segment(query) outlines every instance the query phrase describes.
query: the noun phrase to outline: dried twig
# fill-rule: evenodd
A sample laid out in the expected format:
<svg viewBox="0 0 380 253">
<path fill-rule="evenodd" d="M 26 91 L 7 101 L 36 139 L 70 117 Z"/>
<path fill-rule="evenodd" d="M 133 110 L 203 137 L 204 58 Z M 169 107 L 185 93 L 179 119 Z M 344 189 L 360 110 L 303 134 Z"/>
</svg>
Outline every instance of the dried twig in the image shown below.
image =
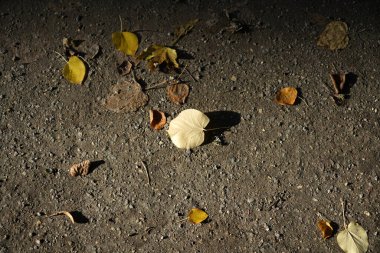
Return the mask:
<svg viewBox="0 0 380 253">
<path fill-rule="evenodd" d="M 346 221 L 345 210 L 345 203 L 343 199 L 341 197 L 340 202 L 341 200 L 342 209 L 342 213 L 344 225 L 345 229 L 347 229 Z"/>
<path fill-rule="evenodd" d="M 148 169 L 144 162 L 142 160 L 141 163 L 145 170 L 147 178 L 148 184 L 151 185 L 150 181 L 151 183 L 151 181 Z"/>
</svg>

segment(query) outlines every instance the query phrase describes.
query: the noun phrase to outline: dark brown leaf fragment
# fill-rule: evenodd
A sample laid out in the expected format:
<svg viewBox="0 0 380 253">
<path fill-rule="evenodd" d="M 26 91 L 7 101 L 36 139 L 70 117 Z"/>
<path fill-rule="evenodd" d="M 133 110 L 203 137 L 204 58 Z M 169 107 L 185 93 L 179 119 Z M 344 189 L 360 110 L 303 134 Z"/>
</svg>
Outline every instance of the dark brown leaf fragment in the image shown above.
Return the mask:
<svg viewBox="0 0 380 253">
<path fill-rule="evenodd" d="M 188 98 L 189 92 L 189 87 L 187 84 L 181 83 L 175 83 L 168 86 L 167 87 L 167 93 L 169 100 L 176 104 L 180 105 L 185 103 L 187 96 Z"/>
</svg>

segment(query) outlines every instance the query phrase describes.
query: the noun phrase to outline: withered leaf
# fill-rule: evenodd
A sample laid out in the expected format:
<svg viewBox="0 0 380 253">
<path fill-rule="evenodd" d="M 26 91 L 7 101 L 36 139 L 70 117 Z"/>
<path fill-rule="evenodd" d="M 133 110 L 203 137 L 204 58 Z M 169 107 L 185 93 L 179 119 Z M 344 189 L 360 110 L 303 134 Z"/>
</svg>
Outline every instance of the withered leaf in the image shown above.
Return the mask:
<svg viewBox="0 0 380 253">
<path fill-rule="evenodd" d="M 322 237 L 323 239 L 327 239 L 331 237 L 334 233 L 334 230 L 329 221 L 324 220 L 320 220 L 317 222 L 317 226 L 321 232 Z"/>
<path fill-rule="evenodd" d="M 118 73 L 123 76 L 126 75 L 127 75 L 131 72 L 133 64 L 129 61 L 125 60 L 127 61 L 123 61 L 120 65 L 117 66 Z"/>
<path fill-rule="evenodd" d="M 172 45 L 176 44 L 181 38 L 189 33 L 199 21 L 199 19 L 193 19 L 191 20 L 190 20 L 185 24 L 181 26 L 177 27 L 175 32 L 176 38 Z"/>
<path fill-rule="evenodd" d="M 107 97 L 103 103 L 107 109 L 116 112 L 130 112 L 135 111 L 139 108 L 145 105 L 148 101 L 148 97 L 142 90 L 140 84 L 135 82 L 123 81 L 111 87 L 110 93 Z"/>
<path fill-rule="evenodd" d="M 189 92 L 189 87 L 187 84 L 181 83 L 173 83 L 175 84 L 168 85 L 167 88 L 167 93 L 169 100 L 176 104 L 180 105 L 185 103 L 187 96 L 188 98 Z"/>
<path fill-rule="evenodd" d="M 323 31 L 318 38 L 317 43 L 318 46 L 325 47 L 331 50 L 343 49 L 343 48 L 347 47 L 349 39 L 348 34 L 348 27 L 346 23 L 342 21 L 333 21 L 329 23 L 328 23 Z"/>
<path fill-rule="evenodd" d="M 298 93 L 296 88 L 292 87 L 287 87 L 280 89 L 277 93 L 274 101 L 281 105 L 292 105 L 295 103 L 297 96 Z"/>
<path fill-rule="evenodd" d="M 84 176 L 88 174 L 89 172 L 90 167 L 91 163 L 90 160 L 86 160 L 82 162 L 77 164 L 72 165 L 69 170 L 69 174 L 74 177 L 79 176 L 79 175 Z"/>
<path fill-rule="evenodd" d="M 159 130 L 161 129 L 165 126 L 166 122 L 166 118 L 165 113 L 157 110 L 151 110 L 149 111 L 150 121 L 150 127 L 155 130 Z"/>
<path fill-rule="evenodd" d="M 138 57 L 138 59 L 147 61 L 148 62 L 148 66 L 151 71 L 156 70 L 158 67 L 162 72 L 167 72 L 174 69 L 178 69 L 179 65 L 177 61 L 177 53 L 175 49 L 168 47 L 167 47 L 160 45 L 152 45 L 143 51 Z"/>
<path fill-rule="evenodd" d="M 332 83 L 335 94 L 341 94 L 345 88 L 346 76 L 344 73 L 339 73 L 337 74 L 331 74 L 329 75 Z"/>
<path fill-rule="evenodd" d="M 73 216 L 70 212 L 66 211 L 61 211 L 57 212 L 53 214 L 49 215 L 49 217 L 51 217 L 61 215 L 65 215 L 72 223 L 76 223 L 76 222 Z"/>
</svg>

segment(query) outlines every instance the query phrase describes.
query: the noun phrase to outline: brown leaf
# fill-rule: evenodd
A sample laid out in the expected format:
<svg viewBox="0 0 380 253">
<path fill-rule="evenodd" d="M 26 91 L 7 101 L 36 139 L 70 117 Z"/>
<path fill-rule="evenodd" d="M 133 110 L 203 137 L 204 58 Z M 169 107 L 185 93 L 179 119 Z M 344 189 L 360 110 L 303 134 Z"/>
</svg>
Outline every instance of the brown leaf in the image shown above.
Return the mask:
<svg viewBox="0 0 380 253">
<path fill-rule="evenodd" d="M 348 36 L 348 27 L 346 23 L 341 21 L 333 21 L 329 23 L 328 23 L 323 31 L 318 38 L 317 43 L 318 46 L 325 47 L 331 50 L 343 49 L 343 48 L 347 47 L 349 39 Z"/>
<path fill-rule="evenodd" d="M 150 127 L 155 130 L 159 130 L 163 128 L 165 126 L 166 122 L 166 118 L 165 113 L 157 110 L 149 110 L 150 122 Z"/>
<path fill-rule="evenodd" d="M 331 237 L 334 233 L 334 230 L 329 221 L 323 220 L 319 220 L 317 223 L 317 227 L 320 229 L 322 236 L 323 239 L 327 239 Z"/>
<path fill-rule="evenodd" d="M 70 212 L 66 211 L 61 211 L 57 212 L 53 214 L 49 215 L 49 217 L 57 216 L 60 215 L 64 215 L 69 218 L 69 219 L 72 223 L 76 223 L 76 222 L 73 216 Z"/>
<path fill-rule="evenodd" d="M 90 160 L 86 160 L 82 162 L 77 164 L 72 165 L 69 170 L 69 174 L 74 177 L 79 175 L 84 176 L 88 174 L 89 172 L 90 167 L 91 163 Z"/>
<path fill-rule="evenodd" d="M 275 102 L 276 102 L 281 105 L 292 105 L 295 103 L 297 96 L 298 93 L 296 88 L 292 87 L 286 87 L 279 90 L 276 95 Z"/>
<path fill-rule="evenodd" d="M 123 76 L 126 75 L 128 75 L 131 71 L 133 65 L 132 64 L 130 61 L 124 61 L 119 65 L 117 67 L 118 73 Z"/>
<path fill-rule="evenodd" d="M 167 93 L 169 100 L 176 104 L 180 105 L 185 103 L 187 96 L 188 98 L 189 92 L 189 87 L 187 84 L 179 83 L 175 83 L 168 86 L 167 87 Z"/>
<path fill-rule="evenodd" d="M 110 110 L 116 112 L 130 112 L 135 111 L 139 108 L 145 105 L 148 101 L 148 97 L 142 90 L 140 85 L 135 82 L 123 81 L 111 87 L 110 93 L 107 97 L 104 102 L 105 107 Z"/>
<path fill-rule="evenodd" d="M 344 73 L 339 73 L 337 74 L 331 74 L 329 75 L 332 83 L 335 94 L 341 94 L 345 88 L 346 76 Z"/>
</svg>

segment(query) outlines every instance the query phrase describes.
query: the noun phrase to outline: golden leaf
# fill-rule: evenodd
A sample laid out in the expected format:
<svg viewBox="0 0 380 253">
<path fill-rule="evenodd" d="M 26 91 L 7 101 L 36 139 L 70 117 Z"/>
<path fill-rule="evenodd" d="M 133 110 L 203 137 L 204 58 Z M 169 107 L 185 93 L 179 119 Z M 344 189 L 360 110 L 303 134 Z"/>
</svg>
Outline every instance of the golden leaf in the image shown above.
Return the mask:
<svg viewBox="0 0 380 253">
<path fill-rule="evenodd" d="M 113 33 L 112 34 L 112 41 L 117 50 L 118 50 L 126 54 L 131 56 L 135 55 L 139 45 L 137 35 L 131 32 L 115 32 Z"/>
<path fill-rule="evenodd" d="M 328 23 L 323 31 L 318 38 L 317 43 L 318 46 L 325 47 L 331 50 L 343 49 L 343 48 L 347 47 L 349 39 L 348 36 L 348 27 L 346 23 L 341 21 L 333 21 L 329 23 Z"/>
<path fill-rule="evenodd" d="M 186 84 L 179 83 L 175 83 L 168 86 L 167 87 L 167 94 L 169 98 L 169 100 L 176 104 L 180 105 L 185 103 L 185 101 L 189 94 L 189 86 Z"/>
<path fill-rule="evenodd" d="M 73 223 L 75 223 L 75 220 L 71 213 L 67 211 L 59 211 L 61 212 L 57 212 L 53 214 L 49 215 L 49 217 L 57 216 L 60 215 L 64 215 L 69 218 L 69 220 Z"/>
<path fill-rule="evenodd" d="M 167 47 L 159 45 L 152 45 L 143 51 L 138 57 L 138 59 L 145 60 L 148 62 L 148 67 L 149 65 L 150 70 L 155 70 L 158 66 L 161 70 L 166 71 L 179 68 L 179 64 L 176 60 L 177 58 L 177 54 L 176 50 L 169 47 Z"/>
<path fill-rule="evenodd" d="M 89 172 L 90 167 L 91 163 L 90 160 L 86 160 L 82 162 L 77 164 L 72 165 L 69 170 L 69 174 L 74 177 L 77 176 L 81 175 L 82 176 L 87 175 Z"/>
<path fill-rule="evenodd" d="M 84 63 L 79 57 L 75 56 L 71 56 L 68 61 L 63 70 L 63 75 L 67 81 L 68 80 L 70 83 L 77 84 L 81 84 L 83 81 L 86 74 L 86 67 Z"/>
<path fill-rule="evenodd" d="M 292 87 L 286 87 L 279 90 L 276 95 L 275 102 L 276 102 L 281 105 L 292 105 L 295 103 L 297 96 L 298 93 L 296 88 Z"/>
<path fill-rule="evenodd" d="M 159 130 L 163 128 L 165 126 L 166 122 L 166 118 L 165 113 L 162 112 L 157 110 L 151 110 L 149 111 L 150 121 L 150 127 L 155 130 Z"/>
<path fill-rule="evenodd" d="M 331 237 L 334 233 L 334 230 L 329 221 L 323 220 L 319 220 L 317 224 L 317 227 L 320 229 L 322 236 L 323 239 L 327 239 Z"/>
<path fill-rule="evenodd" d="M 189 213 L 188 215 L 188 219 L 191 223 L 196 224 L 198 224 L 202 222 L 208 218 L 208 214 L 204 211 L 198 208 L 192 208 Z"/>
</svg>

